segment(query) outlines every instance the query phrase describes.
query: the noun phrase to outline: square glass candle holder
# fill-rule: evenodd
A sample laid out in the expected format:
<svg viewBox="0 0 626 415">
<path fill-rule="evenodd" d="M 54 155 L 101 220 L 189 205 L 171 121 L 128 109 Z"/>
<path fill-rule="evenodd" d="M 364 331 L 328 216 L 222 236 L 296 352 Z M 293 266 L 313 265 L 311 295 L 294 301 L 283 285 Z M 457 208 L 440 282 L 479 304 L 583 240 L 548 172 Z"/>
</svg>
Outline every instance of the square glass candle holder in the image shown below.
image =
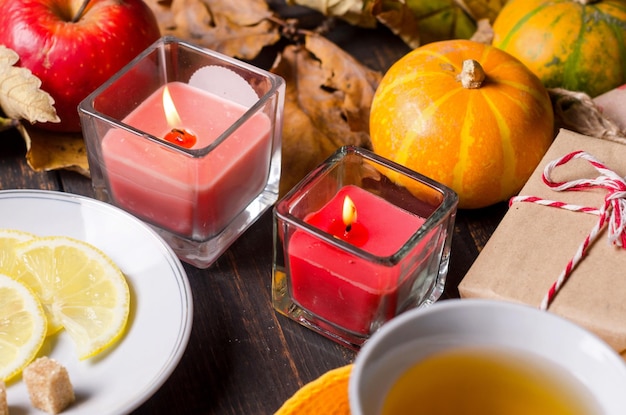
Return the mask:
<svg viewBox="0 0 626 415">
<path fill-rule="evenodd" d="M 274 209 L 274 255 L 272 289 L 272 300 L 275 310 L 347 347 L 357 349 L 386 322 L 407 309 L 429 305 L 437 300 L 443 292 L 449 262 L 451 241 L 457 206 L 457 195 L 450 189 L 430 179 L 360 148 L 344 146 L 305 178 L 278 202 Z"/>
<path fill-rule="evenodd" d="M 265 211 L 275 203 L 278 197 L 281 161 L 281 141 L 285 83 L 281 77 L 243 62 L 171 37 L 164 36 L 79 104 L 79 112 L 88 154 L 91 176 L 96 197 L 126 210 L 153 226 L 168 243 L 182 260 L 200 268 L 207 268 Z"/>
</svg>

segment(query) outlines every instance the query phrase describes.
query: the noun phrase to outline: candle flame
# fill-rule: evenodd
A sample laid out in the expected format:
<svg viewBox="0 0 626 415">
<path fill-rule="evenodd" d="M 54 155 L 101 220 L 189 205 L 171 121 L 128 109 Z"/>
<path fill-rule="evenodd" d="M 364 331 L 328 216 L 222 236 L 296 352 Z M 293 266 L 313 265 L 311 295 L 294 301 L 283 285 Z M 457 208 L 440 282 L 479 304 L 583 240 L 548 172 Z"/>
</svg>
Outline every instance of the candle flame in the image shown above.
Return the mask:
<svg viewBox="0 0 626 415">
<path fill-rule="evenodd" d="M 180 128 L 182 123 L 168 88 L 166 85 L 163 91 L 163 106 L 165 114 L 166 119 L 169 126 L 173 128 Z"/>
<path fill-rule="evenodd" d="M 343 209 L 342 216 L 343 222 L 346 227 L 346 231 L 350 230 L 352 225 L 357 219 L 357 212 L 356 207 L 354 203 L 349 196 L 345 196 L 343 205 Z"/>
</svg>

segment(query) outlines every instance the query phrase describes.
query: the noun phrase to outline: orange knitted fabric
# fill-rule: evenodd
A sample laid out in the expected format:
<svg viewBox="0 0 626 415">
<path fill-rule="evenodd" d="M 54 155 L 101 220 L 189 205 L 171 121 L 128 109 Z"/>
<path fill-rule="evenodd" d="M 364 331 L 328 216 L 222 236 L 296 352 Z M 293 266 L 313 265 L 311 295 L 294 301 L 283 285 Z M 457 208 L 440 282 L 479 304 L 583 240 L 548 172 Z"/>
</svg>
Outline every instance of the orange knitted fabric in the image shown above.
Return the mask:
<svg viewBox="0 0 626 415">
<path fill-rule="evenodd" d="M 352 365 L 347 365 L 330 371 L 324 374 L 317 379 L 305 385 L 283 404 L 283 406 L 273 415 L 350 415 L 348 395 L 348 383 Z"/>
</svg>

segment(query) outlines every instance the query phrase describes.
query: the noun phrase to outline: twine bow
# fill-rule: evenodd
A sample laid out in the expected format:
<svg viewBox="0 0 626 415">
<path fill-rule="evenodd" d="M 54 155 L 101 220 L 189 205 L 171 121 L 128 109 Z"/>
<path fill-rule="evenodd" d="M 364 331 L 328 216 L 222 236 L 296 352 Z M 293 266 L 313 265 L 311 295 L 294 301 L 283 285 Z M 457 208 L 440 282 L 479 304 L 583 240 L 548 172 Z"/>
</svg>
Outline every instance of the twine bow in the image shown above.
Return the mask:
<svg viewBox="0 0 626 415">
<path fill-rule="evenodd" d="M 597 215 L 599 219 L 580 246 L 573 257 L 550 288 L 548 292 L 543 299 L 540 308 L 546 310 L 569 277 L 576 266 L 582 259 L 591 244 L 597 237 L 604 226 L 608 224 L 608 238 L 611 244 L 626 249 L 626 182 L 623 178 L 592 156 L 584 151 L 577 151 L 569 154 L 548 164 L 545 168 L 542 177 L 543 181 L 547 186 L 556 191 L 581 191 L 596 188 L 607 190 L 603 205 L 599 208 L 588 207 L 569 204 L 557 201 L 543 199 L 533 196 L 517 196 L 510 199 L 509 206 L 516 202 L 528 202 L 535 203 L 540 205 Z M 601 174 L 594 179 L 579 179 L 566 182 L 554 182 L 551 178 L 552 170 L 574 159 L 585 159 Z"/>
</svg>

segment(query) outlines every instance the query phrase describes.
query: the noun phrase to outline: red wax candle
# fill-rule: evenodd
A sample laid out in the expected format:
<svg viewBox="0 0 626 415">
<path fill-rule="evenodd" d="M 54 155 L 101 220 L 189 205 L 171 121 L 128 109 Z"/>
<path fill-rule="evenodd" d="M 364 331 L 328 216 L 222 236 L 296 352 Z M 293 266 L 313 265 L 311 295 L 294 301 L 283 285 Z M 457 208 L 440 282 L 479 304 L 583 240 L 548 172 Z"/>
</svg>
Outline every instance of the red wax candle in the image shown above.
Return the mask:
<svg viewBox="0 0 626 415">
<path fill-rule="evenodd" d="M 206 156 L 193 158 L 147 139 L 139 138 L 119 129 L 110 130 L 102 140 L 103 157 L 113 198 L 124 208 L 172 232 L 196 239 L 207 238 L 219 232 L 261 192 L 267 180 L 271 148 L 271 121 L 264 113 L 256 113 Z M 187 141 L 192 150 L 207 147 L 248 110 L 243 106 L 180 82 L 167 83 L 171 98 L 180 118 L 180 128 L 193 133 L 195 141 Z M 173 129 L 166 119 L 163 101 L 163 86 L 150 96 L 125 118 L 123 122 L 163 140 Z"/>
<path fill-rule="evenodd" d="M 400 280 L 407 270 L 399 265 L 388 267 L 365 259 L 331 245 L 304 231 L 296 230 L 288 243 L 288 253 L 293 299 L 303 308 L 354 333 L 369 334 L 371 321 L 387 320 L 398 314 L 399 301 L 408 294 L 413 282 Z M 358 187 L 350 185 L 341 188 L 333 198 L 318 211 L 304 218 L 306 222 L 373 255 L 383 257 L 395 254 L 422 225 L 425 219 L 410 213 Z M 342 208 L 345 196 L 349 196 L 356 206 L 357 218 L 348 231 L 342 219 Z M 426 251 L 432 250 L 426 238 L 411 252 L 420 258 L 410 268 L 419 268 L 419 261 L 430 256 Z"/>
</svg>

